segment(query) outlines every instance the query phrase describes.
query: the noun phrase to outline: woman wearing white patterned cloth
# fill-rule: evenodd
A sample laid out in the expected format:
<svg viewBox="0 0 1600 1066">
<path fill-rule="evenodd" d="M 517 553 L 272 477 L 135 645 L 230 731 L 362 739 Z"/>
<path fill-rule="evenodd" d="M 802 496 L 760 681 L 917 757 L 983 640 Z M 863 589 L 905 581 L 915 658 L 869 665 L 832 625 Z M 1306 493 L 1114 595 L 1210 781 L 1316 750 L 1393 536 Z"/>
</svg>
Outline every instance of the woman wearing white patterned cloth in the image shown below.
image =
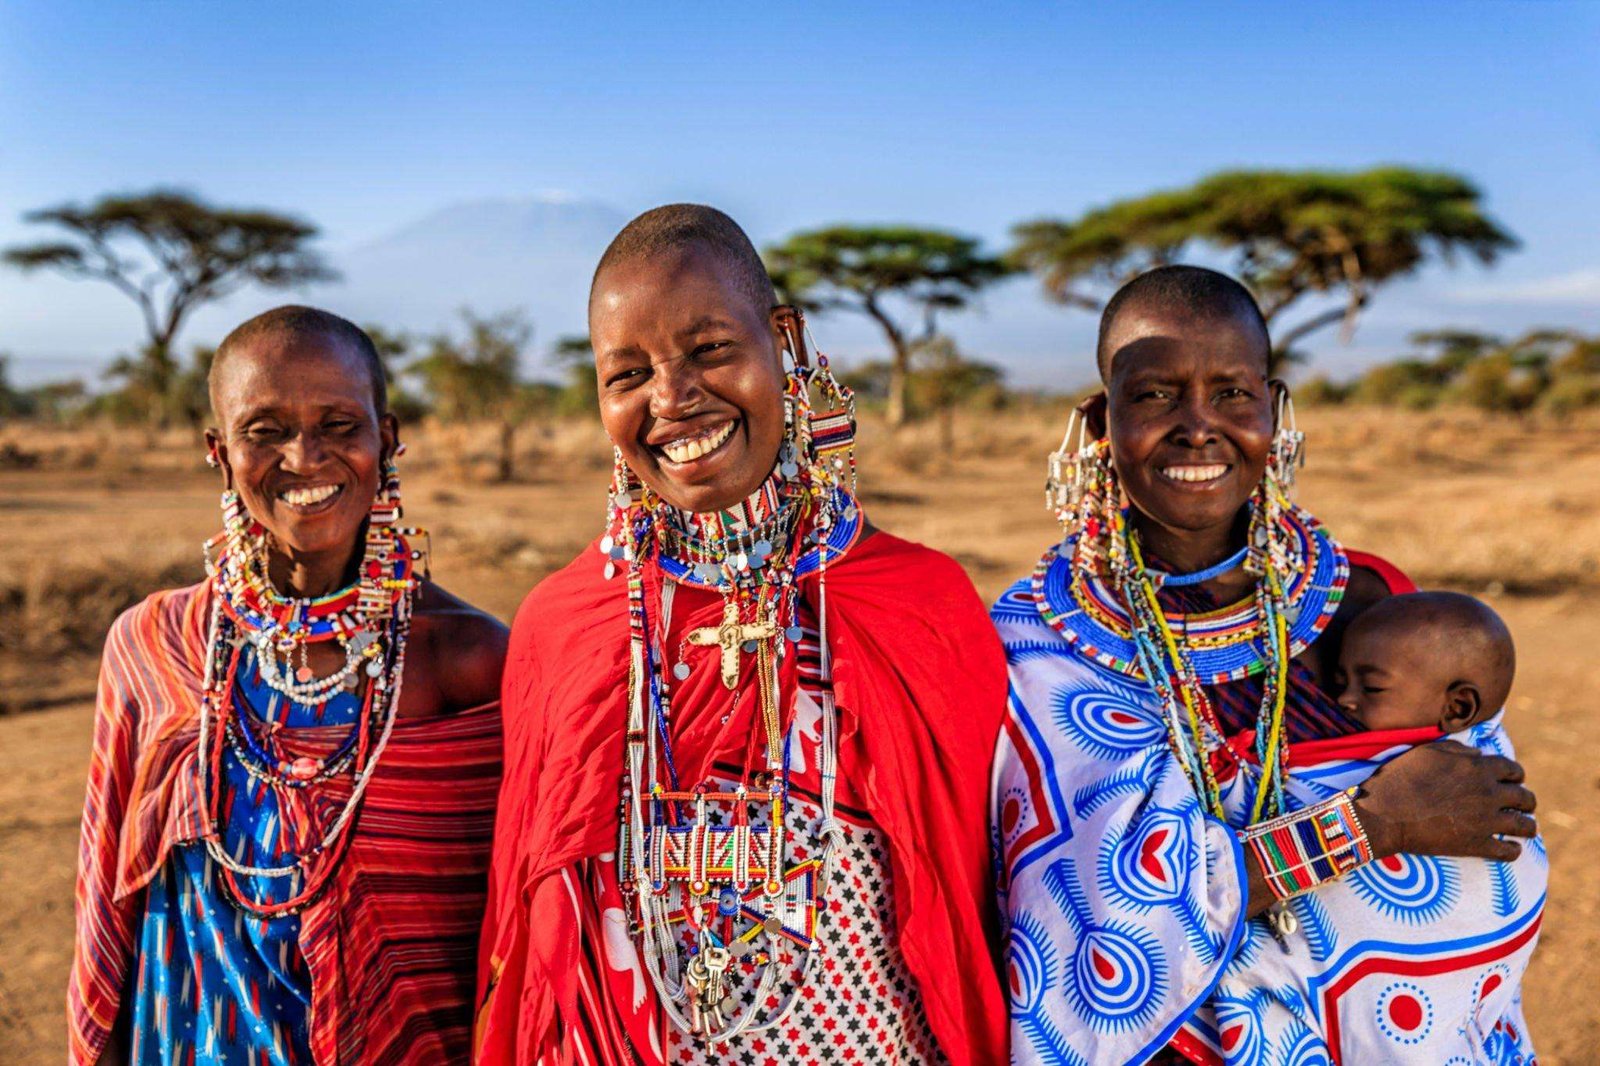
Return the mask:
<svg viewBox="0 0 1600 1066">
<path fill-rule="evenodd" d="M 1446 742 L 1437 729 L 1363 733 L 1325 690 L 1341 631 L 1363 607 L 1410 584 L 1383 561 L 1343 549 L 1286 495 L 1301 451 L 1282 384 L 1267 380 L 1269 341 L 1259 310 L 1243 286 L 1211 270 L 1168 266 L 1141 276 L 1113 297 L 1102 319 L 1098 359 L 1106 394 L 1083 407 L 1087 429 L 1079 446 L 1053 456 L 1052 496 L 1068 535 L 992 611 L 1011 663 L 1011 717 L 997 752 L 994 805 L 1008 943 L 1013 1062 L 1441 1063 L 1531 1061 L 1518 986 L 1539 929 L 1547 872 L 1527 790 L 1497 716 Z"/>
</svg>

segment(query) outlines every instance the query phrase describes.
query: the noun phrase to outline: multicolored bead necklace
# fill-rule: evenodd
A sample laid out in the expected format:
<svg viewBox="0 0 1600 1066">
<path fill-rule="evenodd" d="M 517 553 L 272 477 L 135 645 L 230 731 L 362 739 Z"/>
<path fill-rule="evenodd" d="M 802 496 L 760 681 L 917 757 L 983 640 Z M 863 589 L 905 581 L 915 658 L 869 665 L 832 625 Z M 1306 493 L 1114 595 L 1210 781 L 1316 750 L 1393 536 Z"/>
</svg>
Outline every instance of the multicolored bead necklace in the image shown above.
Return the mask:
<svg viewBox="0 0 1600 1066">
<path fill-rule="evenodd" d="M 853 398 L 834 379 L 823 356 L 815 369 L 805 364 L 802 343 L 790 336 L 798 357 L 785 393 L 786 435 L 773 474 L 752 496 L 727 512 L 689 513 L 668 506 L 639 482 L 618 455 L 607 534 L 601 541 L 608 578 L 619 563 L 627 568 L 630 638 L 629 709 L 619 820 L 618 873 L 645 965 L 667 1015 L 679 1029 L 712 1043 L 780 1024 L 795 1004 L 818 956 L 815 937 L 807 941 L 801 979 L 773 1010 L 781 938 L 792 933 L 796 913 L 816 908 L 815 897 L 799 898 L 787 873 L 791 846 L 788 825 L 788 767 L 777 665 L 799 638 L 797 576 L 818 572 L 823 676 L 831 675 L 827 647 L 826 566 L 855 543 L 863 521 L 854 497 Z M 714 648 L 721 683 L 739 698 L 742 656 L 754 656 L 761 758 L 732 789 L 713 780 L 691 785 L 680 781 L 673 755 L 671 696 L 673 682 L 688 679 L 688 647 Z M 666 640 L 675 588 L 680 584 L 719 591 L 724 599 L 721 623 L 687 634 L 668 678 Z M 823 701 L 819 762 L 824 833 L 821 882 L 826 882 L 843 830 L 834 813 L 837 772 L 837 712 L 828 692 Z M 728 1016 L 734 958 L 750 957 L 761 970 L 746 1008 Z M 748 934 L 727 943 L 719 919 L 737 911 L 760 916 Z M 643 572 L 653 559 L 665 578 L 657 607 L 647 605 Z M 686 961 L 680 957 L 679 930 L 685 924 L 695 940 Z M 817 385 L 825 406 L 821 413 L 811 411 L 811 385 Z M 710 818 L 713 807 L 729 815 L 721 825 Z"/>
<path fill-rule="evenodd" d="M 1262 775 L 1249 805 L 1251 823 L 1283 810 L 1283 770 L 1287 756 L 1284 719 L 1290 659 L 1313 640 L 1339 608 L 1348 578 L 1348 562 L 1311 515 L 1289 503 L 1270 477 L 1254 499 L 1245 567 L 1259 576 L 1252 597 L 1219 611 L 1190 615 L 1165 611 L 1157 596 L 1162 583 L 1173 580 L 1146 567 L 1137 535 L 1121 510 L 1111 511 L 1111 556 L 1120 563 L 1104 578 L 1072 565 L 1073 545 L 1069 542 L 1044 554 L 1032 577 L 1036 603 L 1044 620 L 1094 662 L 1150 683 L 1166 711 L 1169 743 L 1196 791 L 1213 815 L 1222 815 L 1222 791 L 1215 775 L 1214 758 L 1231 758 L 1221 725 L 1203 687 L 1265 673 L 1253 746 Z M 1270 491 L 1278 495 L 1270 505 L 1261 497 Z"/>
<path fill-rule="evenodd" d="M 356 584 L 313 600 L 284 597 L 270 583 L 265 529 L 247 515 L 236 492 L 223 493 L 225 531 L 205 546 L 213 597 L 206 668 L 199 715 L 202 790 L 206 813 L 205 846 L 236 906 L 262 918 L 299 912 L 326 887 L 344 851 L 351 822 L 390 737 L 397 715 L 415 593 L 426 576 L 416 566 L 423 556 L 407 540 L 422 531 L 397 527 L 400 510 L 398 479 L 391 464 L 386 464 L 384 485 L 369 517 Z M 223 844 L 223 748 L 230 748 L 252 778 L 280 791 L 279 802 L 291 802 L 292 794 L 351 770 L 352 790 L 316 844 L 288 865 L 262 868 L 237 861 Z M 246 643 L 254 650 L 262 681 L 293 702 L 317 706 L 342 689 L 355 689 L 366 683 L 362 709 L 350 733 L 326 757 L 284 757 L 276 754 L 270 728 L 256 734 L 247 708 L 236 707 L 238 674 Z M 238 877 L 268 878 L 296 875 L 299 886 L 288 899 L 263 904 L 241 887 Z M 315 677 L 308 664 L 308 646 L 338 640 L 345 652 L 345 665 L 326 678 Z"/>
</svg>

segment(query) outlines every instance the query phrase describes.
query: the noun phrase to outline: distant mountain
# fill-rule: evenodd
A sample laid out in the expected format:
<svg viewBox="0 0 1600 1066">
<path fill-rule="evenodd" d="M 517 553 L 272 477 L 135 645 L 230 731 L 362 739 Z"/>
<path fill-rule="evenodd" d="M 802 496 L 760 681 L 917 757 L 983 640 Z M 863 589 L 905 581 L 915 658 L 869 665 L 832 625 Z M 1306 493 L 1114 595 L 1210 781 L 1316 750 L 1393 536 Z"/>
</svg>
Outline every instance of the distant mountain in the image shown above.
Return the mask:
<svg viewBox="0 0 1600 1066">
<path fill-rule="evenodd" d="M 373 241 L 329 256 L 344 276 L 344 283 L 317 290 L 320 301 L 359 321 L 418 331 L 430 331 L 452 323 L 462 305 L 487 314 L 520 306 L 536 323 L 536 347 L 542 349 L 562 334 L 586 332 L 586 301 L 591 274 L 600 254 L 628 217 L 604 203 L 553 197 L 481 200 L 448 205 Z"/>
</svg>

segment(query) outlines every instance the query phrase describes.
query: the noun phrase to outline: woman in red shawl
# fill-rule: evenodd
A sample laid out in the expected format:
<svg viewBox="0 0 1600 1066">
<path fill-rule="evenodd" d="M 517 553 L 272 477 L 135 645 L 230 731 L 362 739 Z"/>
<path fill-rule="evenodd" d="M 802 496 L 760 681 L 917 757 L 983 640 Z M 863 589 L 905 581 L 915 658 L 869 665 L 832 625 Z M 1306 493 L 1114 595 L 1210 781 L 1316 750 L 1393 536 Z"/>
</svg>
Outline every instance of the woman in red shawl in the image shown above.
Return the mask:
<svg viewBox="0 0 1600 1066">
<path fill-rule="evenodd" d="M 209 461 L 222 472 L 226 535 L 211 546 L 206 582 L 157 593 L 119 617 L 108 636 L 101 676 L 77 885 L 77 930 L 68 998 L 69 1062 L 278 1066 L 459 1063 L 469 1056 L 475 934 L 481 923 L 500 753 L 497 699 L 506 638 L 505 626 L 428 582 L 399 519 L 398 425 L 386 402 L 382 365 L 367 335 L 343 318 L 310 308 L 285 306 L 248 321 L 223 340 L 211 370 L 211 399 L 219 425 L 208 433 Z"/>
<path fill-rule="evenodd" d="M 989 748 L 1004 714 L 1004 659 L 971 584 L 952 559 L 871 528 L 853 494 L 853 407 L 825 366 L 808 366 L 799 312 L 777 304 L 759 257 L 733 220 L 709 208 L 681 204 L 652 210 L 625 227 L 599 263 L 589 304 L 603 421 L 618 458 L 606 535 L 532 592 L 515 619 L 504 687 L 507 756 L 481 961 L 478 1042 L 480 1063 L 948 1062 L 962 1066 L 1005 1061 L 1005 1011 L 994 969 L 990 861 L 984 825 Z"/>
</svg>

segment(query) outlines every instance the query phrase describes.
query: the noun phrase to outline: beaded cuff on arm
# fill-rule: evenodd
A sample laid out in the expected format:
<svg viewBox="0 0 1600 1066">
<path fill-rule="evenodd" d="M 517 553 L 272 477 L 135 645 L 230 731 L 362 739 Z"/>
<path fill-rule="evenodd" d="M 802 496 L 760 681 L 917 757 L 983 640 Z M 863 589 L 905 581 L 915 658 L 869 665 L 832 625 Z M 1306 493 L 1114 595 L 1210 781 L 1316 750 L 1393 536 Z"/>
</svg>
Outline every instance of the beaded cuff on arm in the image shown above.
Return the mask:
<svg viewBox="0 0 1600 1066">
<path fill-rule="evenodd" d="M 1355 789 L 1349 789 L 1313 806 L 1250 826 L 1239 834 L 1242 842 L 1257 858 L 1271 891 L 1279 901 L 1297 896 L 1344 875 L 1373 859 L 1369 840 L 1356 815 L 1353 803 Z"/>
</svg>

